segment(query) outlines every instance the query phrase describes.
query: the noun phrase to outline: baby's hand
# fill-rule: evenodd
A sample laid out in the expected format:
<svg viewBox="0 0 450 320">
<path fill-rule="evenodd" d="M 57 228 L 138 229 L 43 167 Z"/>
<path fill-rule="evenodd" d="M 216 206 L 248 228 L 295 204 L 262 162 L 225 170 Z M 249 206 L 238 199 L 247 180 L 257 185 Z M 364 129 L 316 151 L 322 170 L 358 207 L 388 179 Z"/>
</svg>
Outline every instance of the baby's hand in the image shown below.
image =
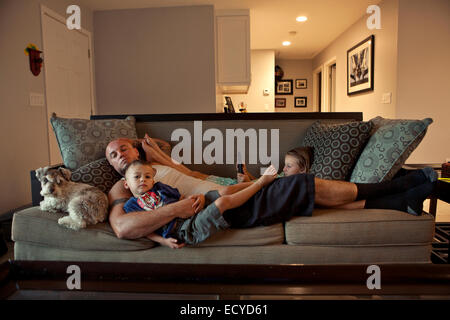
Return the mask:
<svg viewBox="0 0 450 320">
<path fill-rule="evenodd" d="M 160 242 L 163 245 L 167 246 L 173 249 L 177 249 L 181 248 L 185 246 L 185 243 L 177 244 L 178 240 L 174 238 L 163 238 L 165 239 Z"/>
</svg>

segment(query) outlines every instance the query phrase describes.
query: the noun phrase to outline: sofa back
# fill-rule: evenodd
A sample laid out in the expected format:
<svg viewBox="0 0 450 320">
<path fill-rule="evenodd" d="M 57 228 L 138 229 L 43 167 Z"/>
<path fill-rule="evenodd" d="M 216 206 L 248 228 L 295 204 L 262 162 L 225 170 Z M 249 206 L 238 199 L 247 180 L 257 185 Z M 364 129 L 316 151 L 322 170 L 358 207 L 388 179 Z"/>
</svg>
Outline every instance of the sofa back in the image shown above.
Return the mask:
<svg viewBox="0 0 450 320">
<path fill-rule="evenodd" d="M 278 163 L 279 172 L 283 168 L 285 155 L 287 151 L 301 145 L 308 127 L 317 120 L 326 123 L 342 123 L 362 120 L 362 112 L 353 112 L 351 113 L 262 113 L 208 114 L 177 114 L 135 115 L 138 137 L 142 138 L 146 132 L 152 137 L 161 139 L 170 143 L 173 149 L 172 154 L 184 154 L 179 151 L 182 142 L 186 144 L 184 151 L 191 154 L 184 155 L 187 160 L 182 163 L 191 169 L 204 173 L 227 177 L 236 177 L 237 150 L 240 139 L 244 145 L 245 155 L 240 153 L 249 170 L 254 176 L 259 176 L 261 167 L 267 167 L 268 157 Z M 125 118 L 124 115 L 97 115 L 90 118 L 95 119 Z M 210 154 L 218 161 L 209 165 L 206 156 Z M 277 155 L 272 155 L 271 149 L 277 150 Z M 218 154 L 210 151 L 215 146 Z"/>
</svg>

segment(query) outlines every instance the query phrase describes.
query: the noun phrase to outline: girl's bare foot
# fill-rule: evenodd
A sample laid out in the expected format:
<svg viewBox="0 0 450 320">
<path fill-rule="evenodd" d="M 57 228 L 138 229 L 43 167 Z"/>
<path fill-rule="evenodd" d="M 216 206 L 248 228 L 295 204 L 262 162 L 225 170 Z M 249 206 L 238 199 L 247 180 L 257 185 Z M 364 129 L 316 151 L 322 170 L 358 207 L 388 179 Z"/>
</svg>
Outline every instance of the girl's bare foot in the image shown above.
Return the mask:
<svg viewBox="0 0 450 320">
<path fill-rule="evenodd" d="M 271 166 L 267 168 L 263 174 L 256 182 L 262 184 L 262 186 L 265 186 L 269 184 L 275 180 L 277 176 L 277 171 L 273 165 L 271 165 Z"/>
</svg>

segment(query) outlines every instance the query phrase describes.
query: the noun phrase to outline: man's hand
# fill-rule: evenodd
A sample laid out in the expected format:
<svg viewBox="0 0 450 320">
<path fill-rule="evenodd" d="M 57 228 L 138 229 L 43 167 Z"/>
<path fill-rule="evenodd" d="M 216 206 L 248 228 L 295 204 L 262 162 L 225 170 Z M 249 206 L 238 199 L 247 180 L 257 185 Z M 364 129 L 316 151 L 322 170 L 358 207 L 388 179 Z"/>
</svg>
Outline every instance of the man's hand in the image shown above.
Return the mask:
<svg viewBox="0 0 450 320">
<path fill-rule="evenodd" d="M 170 206 L 172 206 L 176 207 L 176 216 L 180 218 L 186 219 L 191 217 L 196 214 L 196 212 L 194 206 L 195 199 L 194 199 L 190 197 L 185 199 L 184 199 L 174 203 L 171 203 Z"/>
<path fill-rule="evenodd" d="M 199 194 L 195 195 L 192 195 L 187 198 L 190 199 L 194 199 L 194 202 L 192 206 L 194 209 L 195 213 L 197 213 L 204 208 L 205 202 L 205 198 L 203 194 Z"/>
</svg>

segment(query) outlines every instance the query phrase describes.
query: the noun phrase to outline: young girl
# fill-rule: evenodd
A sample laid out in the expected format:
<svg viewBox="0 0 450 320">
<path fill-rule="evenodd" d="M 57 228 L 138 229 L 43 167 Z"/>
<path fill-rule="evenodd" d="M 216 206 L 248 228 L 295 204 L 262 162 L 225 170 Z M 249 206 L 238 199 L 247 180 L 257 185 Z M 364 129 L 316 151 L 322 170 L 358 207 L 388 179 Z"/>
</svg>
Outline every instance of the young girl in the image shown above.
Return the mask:
<svg viewBox="0 0 450 320">
<path fill-rule="evenodd" d="M 287 152 L 285 156 L 285 165 L 283 169 L 283 173 L 279 174 L 278 177 L 290 176 L 290 175 L 302 173 L 309 173 L 310 168 L 312 160 L 313 153 L 311 147 L 297 147 Z M 211 175 L 206 178 L 206 180 L 222 185 L 230 185 L 243 182 L 247 182 L 252 181 L 257 179 L 249 173 L 244 163 L 243 165 L 243 173 L 237 173 L 237 179 L 220 177 Z"/>
</svg>

